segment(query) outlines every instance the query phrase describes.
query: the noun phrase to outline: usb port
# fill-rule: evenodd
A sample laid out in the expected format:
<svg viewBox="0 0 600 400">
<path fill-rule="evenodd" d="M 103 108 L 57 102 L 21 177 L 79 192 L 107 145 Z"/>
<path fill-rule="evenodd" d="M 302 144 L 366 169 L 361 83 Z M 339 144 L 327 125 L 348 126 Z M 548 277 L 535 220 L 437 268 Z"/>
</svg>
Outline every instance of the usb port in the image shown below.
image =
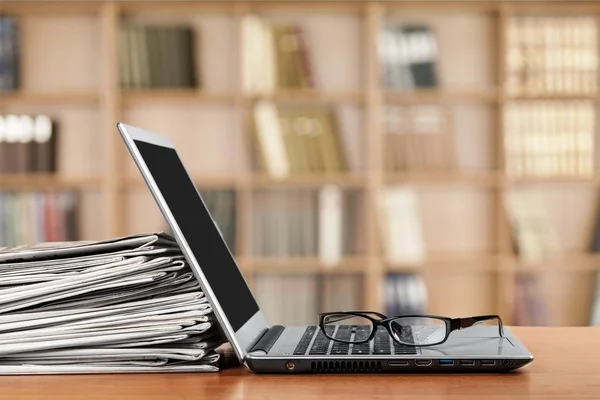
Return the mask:
<svg viewBox="0 0 600 400">
<path fill-rule="evenodd" d="M 395 367 L 403 366 L 407 366 L 409 365 L 409 361 L 407 360 L 400 360 L 396 361 L 390 361 L 388 362 L 388 366 Z"/>
<path fill-rule="evenodd" d="M 480 362 L 481 366 L 489 367 L 491 366 L 495 366 L 495 360 L 481 360 Z"/>
<path fill-rule="evenodd" d="M 443 366 L 453 366 L 454 364 L 454 360 L 444 359 L 440 359 L 439 362 L 440 365 Z"/>
<path fill-rule="evenodd" d="M 415 363 L 418 366 L 430 366 L 432 364 L 432 360 L 416 360 Z"/>
<path fill-rule="evenodd" d="M 473 366 L 475 365 L 475 361 L 473 360 L 460 360 L 459 363 L 460 366 Z"/>
</svg>

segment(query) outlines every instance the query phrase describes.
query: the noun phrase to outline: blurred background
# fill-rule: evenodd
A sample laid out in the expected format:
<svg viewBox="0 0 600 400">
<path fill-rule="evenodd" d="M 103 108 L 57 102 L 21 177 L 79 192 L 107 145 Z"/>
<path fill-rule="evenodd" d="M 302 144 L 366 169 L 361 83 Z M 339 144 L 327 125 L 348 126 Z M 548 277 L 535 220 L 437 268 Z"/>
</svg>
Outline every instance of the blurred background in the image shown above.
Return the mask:
<svg viewBox="0 0 600 400">
<path fill-rule="evenodd" d="M 44 2 L 3 0 L 0 4 L 0 246 L 59 240 L 88 240 L 168 229 L 115 130 L 117 120 L 168 136 L 174 143 L 271 323 L 315 323 L 317 312 L 356 309 L 380 310 L 391 315 L 422 312 L 451 316 L 499 313 L 508 325 L 600 325 L 600 229 L 597 219 L 600 178 L 597 145 L 599 23 L 600 2 L 406 1 L 342 1 L 330 2 L 276 1 L 199 2 L 145 1 Z"/>
</svg>

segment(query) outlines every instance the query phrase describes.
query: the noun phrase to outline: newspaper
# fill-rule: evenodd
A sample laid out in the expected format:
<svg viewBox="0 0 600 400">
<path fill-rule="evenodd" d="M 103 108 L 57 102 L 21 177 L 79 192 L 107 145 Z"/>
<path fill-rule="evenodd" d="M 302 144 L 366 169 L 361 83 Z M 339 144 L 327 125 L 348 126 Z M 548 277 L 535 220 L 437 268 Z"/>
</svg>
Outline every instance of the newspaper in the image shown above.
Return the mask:
<svg viewBox="0 0 600 400">
<path fill-rule="evenodd" d="M 225 342 L 209 304 L 173 238 L 163 233 L 131 236 L 102 241 L 46 243 L 0 249 L 0 374 L 184 371 L 218 371 L 218 355 L 214 350 Z"/>
</svg>

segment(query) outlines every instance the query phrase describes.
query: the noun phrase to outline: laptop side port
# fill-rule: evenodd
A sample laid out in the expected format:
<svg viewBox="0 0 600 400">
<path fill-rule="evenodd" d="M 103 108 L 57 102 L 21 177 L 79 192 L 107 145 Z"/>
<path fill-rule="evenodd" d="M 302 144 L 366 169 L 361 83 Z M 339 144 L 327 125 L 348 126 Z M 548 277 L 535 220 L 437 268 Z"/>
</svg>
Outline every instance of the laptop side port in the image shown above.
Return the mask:
<svg viewBox="0 0 600 400">
<path fill-rule="evenodd" d="M 495 360 L 481 360 L 480 363 L 481 366 L 486 367 L 490 367 L 495 366 Z"/>
<path fill-rule="evenodd" d="M 439 365 L 442 366 L 453 366 L 454 364 L 454 360 L 448 359 L 440 359 L 439 361 Z"/>
<path fill-rule="evenodd" d="M 428 366 L 432 365 L 432 360 L 430 359 L 425 359 L 421 360 L 415 360 L 415 364 L 418 366 Z"/>
<path fill-rule="evenodd" d="M 473 360 L 459 360 L 459 365 L 462 366 L 475 366 L 475 361 Z"/>
<path fill-rule="evenodd" d="M 397 360 L 393 361 L 388 361 L 388 366 L 393 367 L 407 366 L 409 365 L 409 361 L 407 360 Z"/>
</svg>

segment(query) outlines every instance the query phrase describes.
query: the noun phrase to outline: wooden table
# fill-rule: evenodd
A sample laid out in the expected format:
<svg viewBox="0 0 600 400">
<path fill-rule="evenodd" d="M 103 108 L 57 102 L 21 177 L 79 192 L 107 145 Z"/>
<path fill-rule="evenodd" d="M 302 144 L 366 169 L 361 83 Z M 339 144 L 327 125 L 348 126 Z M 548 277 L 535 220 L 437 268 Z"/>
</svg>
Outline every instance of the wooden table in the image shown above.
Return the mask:
<svg viewBox="0 0 600 400">
<path fill-rule="evenodd" d="M 534 362 L 517 372 L 501 374 L 473 374 L 337 375 L 258 375 L 250 373 L 245 367 L 233 367 L 219 373 L 205 374 L 163 374 L 71 376 L 0 376 L 0 400 L 48 399 L 59 400 L 84 399 L 90 400 L 101 399 L 187 400 L 212 399 L 282 399 L 286 400 L 303 399 L 387 399 L 402 397 L 410 398 L 487 399 L 555 398 L 574 399 L 600 399 L 600 328 L 513 328 L 515 332 L 535 356 Z"/>
</svg>

